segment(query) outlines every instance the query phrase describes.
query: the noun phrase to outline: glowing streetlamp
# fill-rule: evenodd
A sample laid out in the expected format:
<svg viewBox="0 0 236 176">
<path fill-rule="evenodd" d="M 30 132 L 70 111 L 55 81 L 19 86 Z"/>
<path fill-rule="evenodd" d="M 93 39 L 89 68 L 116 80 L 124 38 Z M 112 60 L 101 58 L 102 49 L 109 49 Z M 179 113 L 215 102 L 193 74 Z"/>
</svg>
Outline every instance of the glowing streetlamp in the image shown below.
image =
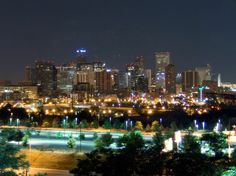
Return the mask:
<svg viewBox="0 0 236 176">
<path fill-rule="evenodd" d="M 16 121 L 17 129 L 20 123 L 20 121 L 17 117 Z"/>
<path fill-rule="evenodd" d="M 202 122 L 202 127 L 204 131 L 205 129 L 205 122 Z"/>
<path fill-rule="evenodd" d="M 160 125 L 162 122 L 162 118 L 160 118 Z"/>
<path fill-rule="evenodd" d="M 112 123 L 111 125 L 112 118 L 111 117 L 109 118 L 110 124 L 110 133 L 111 131 Z"/>
<path fill-rule="evenodd" d="M 132 120 L 131 122 L 130 120 L 130 127 L 132 131 L 133 124 Z"/>
</svg>

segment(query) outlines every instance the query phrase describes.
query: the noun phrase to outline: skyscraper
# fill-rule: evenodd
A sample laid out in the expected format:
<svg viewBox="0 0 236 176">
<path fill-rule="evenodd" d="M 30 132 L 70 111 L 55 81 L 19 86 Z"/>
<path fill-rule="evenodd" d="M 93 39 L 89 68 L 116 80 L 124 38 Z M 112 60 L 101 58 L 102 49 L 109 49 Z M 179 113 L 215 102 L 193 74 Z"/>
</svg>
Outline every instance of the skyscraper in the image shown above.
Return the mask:
<svg viewBox="0 0 236 176">
<path fill-rule="evenodd" d="M 156 69 L 156 73 L 165 72 L 165 68 L 169 63 L 170 65 L 170 53 L 168 52 L 157 52 L 155 53 Z"/>
<path fill-rule="evenodd" d="M 32 77 L 36 80 L 31 80 L 34 82 L 38 85 L 39 89 L 39 94 L 42 96 L 52 96 L 54 95 L 57 88 L 56 81 L 56 75 L 57 71 L 55 65 L 50 61 L 35 61 L 35 76 Z"/>
<path fill-rule="evenodd" d="M 184 71 L 182 74 L 182 86 L 183 92 L 188 92 L 193 88 L 197 87 L 199 82 L 198 79 L 198 73 L 194 70 L 187 70 L 189 71 Z"/>
<path fill-rule="evenodd" d="M 157 52 L 153 55 L 155 56 L 156 68 L 156 87 L 159 91 L 159 89 L 164 89 L 165 87 L 165 68 L 169 63 L 170 65 L 170 53 L 168 52 Z"/>
<path fill-rule="evenodd" d="M 76 71 L 76 67 L 72 66 L 67 66 L 67 65 L 65 66 L 58 66 L 56 67 L 57 71 L 57 89 L 60 93 L 64 93 L 68 95 L 72 93 L 73 88 L 75 84 Z"/>
<path fill-rule="evenodd" d="M 134 62 L 135 70 L 137 75 L 139 75 L 143 74 L 144 70 L 144 57 L 142 56 L 137 56 Z"/>
<path fill-rule="evenodd" d="M 98 93 L 110 93 L 112 89 L 112 83 L 111 72 L 109 72 L 105 70 L 104 71 L 96 72 L 95 71 L 95 76 L 96 86 L 95 91 Z"/>
<path fill-rule="evenodd" d="M 166 66 L 165 71 L 165 82 L 166 92 L 169 94 L 175 94 L 176 92 L 176 79 L 175 66 L 172 64 L 170 64 Z"/>
<path fill-rule="evenodd" d="M 199 84 L 201 84 L 202 86 L 203 81 L 210 81 L 211 79 L 211 67 L 208 63 L 206 67 L 198 67 L 194 69 L 196 70 L 198 74 Z"/>
</svg>

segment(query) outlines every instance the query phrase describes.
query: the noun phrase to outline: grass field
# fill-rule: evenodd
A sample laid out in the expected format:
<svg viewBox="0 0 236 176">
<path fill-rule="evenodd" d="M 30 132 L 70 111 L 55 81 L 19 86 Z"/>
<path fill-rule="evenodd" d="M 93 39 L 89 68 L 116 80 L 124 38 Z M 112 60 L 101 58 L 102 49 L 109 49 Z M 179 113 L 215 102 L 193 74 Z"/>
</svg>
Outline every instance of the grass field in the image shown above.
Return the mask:
<svg viewBox="0 0 236 176">
<path fill-rule="evenodd" d="M 21 153 L 26 155 L 31 167 L 38 168 L 58 169 L 63 170 L 70 170 L 76 167 L 77 162 L 77 158 L 81 157 L 83 156 L 75 153 L 61 152 L 44 151 L 34 150 L 22 150 Z"/>
</svg>

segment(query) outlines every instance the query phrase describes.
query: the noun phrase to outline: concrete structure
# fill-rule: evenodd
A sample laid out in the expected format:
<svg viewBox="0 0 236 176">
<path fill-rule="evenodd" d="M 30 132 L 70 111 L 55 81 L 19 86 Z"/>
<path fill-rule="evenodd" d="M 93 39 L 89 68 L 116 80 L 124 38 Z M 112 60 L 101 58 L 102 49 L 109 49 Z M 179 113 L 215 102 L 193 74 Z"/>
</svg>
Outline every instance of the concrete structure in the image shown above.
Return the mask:
<svg viewBox="0 0 236 176">
<path fill-rule="evenodd" d="M 156 88 L 159 89 L 165 89 L 165 68 L 169 63 L 170 65 L 170 53 L 168 52 L 157 52 L 153 55 L 155 56 L 156 68 Z"/>
<path fill-rule="evenodd" d="M 192 89 L 197 87 L 199 82 L 198 81 L 198 73 L 194 70 L 187 70 L 189 71 L 184 71 L 182 74 L 182 86 L 183 92 L 188 92 Z"/>
<path fill-rule="evenodd" d="M 57 71 L 57 91 L 60 93 L 67 94 L 67 95 L 71 94 L 73 89 L 75 85 L 76 69 L 74 66 L 58 66 L 56 67 Z"/>
<path fill-rule="evenodd" d="M 211 79 L 211 67 L 208 63 L 206 67 L 199 67 L 195 68 L 195 72 L 196 70 L 198 74 L 198 80 L 200 85 L 202 85 L 203 81 L 210 81 Z"/>
<path fill-rule="evenodd" d="M 165 71 L 165 84 L 166 92 L 169 94 L 175 94 L 176 92 L 176 79 L 175 66 L 172 64 L 170 64 L 166 66 Z"/>
</svg>

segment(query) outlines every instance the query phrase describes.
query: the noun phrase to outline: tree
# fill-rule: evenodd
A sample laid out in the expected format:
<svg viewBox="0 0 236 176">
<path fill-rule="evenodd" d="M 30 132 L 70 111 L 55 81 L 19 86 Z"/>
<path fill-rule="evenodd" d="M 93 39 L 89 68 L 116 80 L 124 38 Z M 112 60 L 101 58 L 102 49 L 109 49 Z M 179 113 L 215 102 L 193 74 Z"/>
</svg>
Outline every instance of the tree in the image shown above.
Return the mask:
<svg viewBox="0 0 236 176">
<path fill-rule="evenodd" d="M 88 122 L 86 121 L 88 120 L 82 120 L 80 124 L 80 127 L 83 128 L 88 128 L 89 126 Z"/>
<path fill-rule="evenodd" d="M 8 141 L 14 141 L 18 142 L 22 141 L 22 139 L 24 136 L 23 132 L 19 130 L 13 129 L 3 129 L 1 133 L 0 132 L 0 137 L 5 140 Z"/>
<path fill-rule="evenodd" d="M 167 164 L 168 169 L 172 170 L 174 176 L 218 176 L 218 166 L 217 168 L 206 155 L 199 153 L 174 153 L 171 160 Z"/>
<path fill-rule="evenodd" d="M 77 120 L 78 119 L 74 119 L 71 123 L 71 127 L 75 129 L 79 127 Z"/>
<path fill-rule="evenodd" d="M 121 127 L 121 122 L 117 119 L 114 120 L 113 128 L 118 129 L 122 128 Z"/>
<path fill-rule="evenodd" d="M 98 137 L 98 135 L 95 131 L 93 135 L 93 140 L 96 140 Z"/>
<path fill-rule="evenodd" d="M 105 120 L 103 126 L 103 128 L 107 129 L 111 129 L 112 125 L 111 127 L 111 124 L 109 120 Z"/>
<path fill-rule="evenodd" d="M 143 130 L 143 125 L 141 121 L 136 121 L 134 129 L 135 128 L 137 130 Z"/>
<path fill-rule="evenodd" d="M 98 120 L 94 120 L 91 125 L 93 129 L 94 128 L 96 129 L 100 127 L 99 126 Z"/>
<path fill-rule="evenodd" d="M 151 128 L 149 124 L 148 123 L 145 129 L 146 132 L 151 132 Z"/>
<path fill-rule="evenodd" d="M 107 134 L 102 134 L 100 138 L 96 139 L 95 144 L 97 149 L 100 149 L 109 147 L 114 141 L 112 138 L 112 135 L 109 133 L 105 133 Z"/>
<path fill-rule="evenodd" d="M 79 138 L 79 140 L 85 140 L 85 134 L 84 133 L 80 133 Z"/>
<path fill-rule="evenodd" d="M 27 134 L 25 134 L 22 139 L 23 145 L 23 146 L 27 146 L 28 145 L 29 135 Z"/>
<path fill-rule="evenodd" d="M 68 148 L 72 149 L 76 148 L 76 139 L 72 138 L 74 137 L 69 137 L 67 144 Z"/>
<path fill-rule="evenodd" d="M 177 126 L 175 122 L 176 121 L 172 121 L 170 124 L 171 131 L 173 131 L 173 132 L 177 131 Z"/>
<path fill-rule="evenodd" d="M 43 128 L 48 128 L 50 125 L 48 121 L 44 121 L 42 125 Z"/>
<path fill-rule="evenodd" d="M 53 128 L 57 128 L 60 127 L 60 122 L 59 118 L 55 117 L 54 119 L 53 117 L 52 126 Z"/>
<path fill-rule="evenodd" d="M 29 163 L 25 160 L 25 155 L 18 154 L 19 152 L 19 148 L 8 143 L 7 142 L 7 141 L 2 138 L 0 140 L 0 175 L 12 176 L 17 175 L 17 174 L 13 171 L 21 168 L 22 169 L 26 169 L 29 167 Z"/>
<path fill-rule="evenodd" d="M 164 143 L 165 139 L 165 135 L 164 137 L 159 131 L 159 133 L 157 132 L 153 137 L 153 145 L 156 150 L 160 153 L 164 148 L 165 147 Z"/>
<path fill-rule="evenodd" d="M 204 134 L 201 139 L 201 141 L 202 141 L 206 142 L 209 146 L 210 151 L 211 150 L 215 153 L 215 157 L 218 158 L 219 158 L 223 156 L 223 151 L 221 151 L 227 147 L 226 135 L 222 133 L 218 133 L 214 132 L 209 134 Z"/>
<path fill-rule="evenodd" d="M 48 174 L 44 173 L 39 173 L 35 175 L 33 176 L 48 176 Z"/>
<path fill-rule="evenodd" d="M 189 134 L 185 136 L 183 140 L 181 148 L 184 153 L 200 153 L 201 151 L 201 146 L 198 139 L 196 137 Z"/>
<path fill-rule="evenodd" d="M 134 152 L 137 150 L 142 149 L 144 147 L 145 143 L 144 139 L 143 138 L 143 137 L 140 132 L 136 131 L 132 131 L 132 132 L 124 134 L 124 135 L 119 138 L 118 138 L 117 142 L 117 146 L 119 147 L 123 147 L 127 150 Z"/>
<path fill-rule="evenodd" d="M 223 172 L 221 176 L 235 176 L 236 174 L 236 167 L 229 167 L 228 169 Z"/>
<path fill-rule="evenodd" d="M 152 122 L 151 126 L 151 130 L 154 131 L 160 131 L 160 126 L 158 121 L 156 120 Z"/>
<path fill-rule="evenodd" d="M 67 120 L 63 119 L 61 123 L 61 127 L 65 129 L 65 128 L 69 128 L 69 124 Z"/>
</svg>

